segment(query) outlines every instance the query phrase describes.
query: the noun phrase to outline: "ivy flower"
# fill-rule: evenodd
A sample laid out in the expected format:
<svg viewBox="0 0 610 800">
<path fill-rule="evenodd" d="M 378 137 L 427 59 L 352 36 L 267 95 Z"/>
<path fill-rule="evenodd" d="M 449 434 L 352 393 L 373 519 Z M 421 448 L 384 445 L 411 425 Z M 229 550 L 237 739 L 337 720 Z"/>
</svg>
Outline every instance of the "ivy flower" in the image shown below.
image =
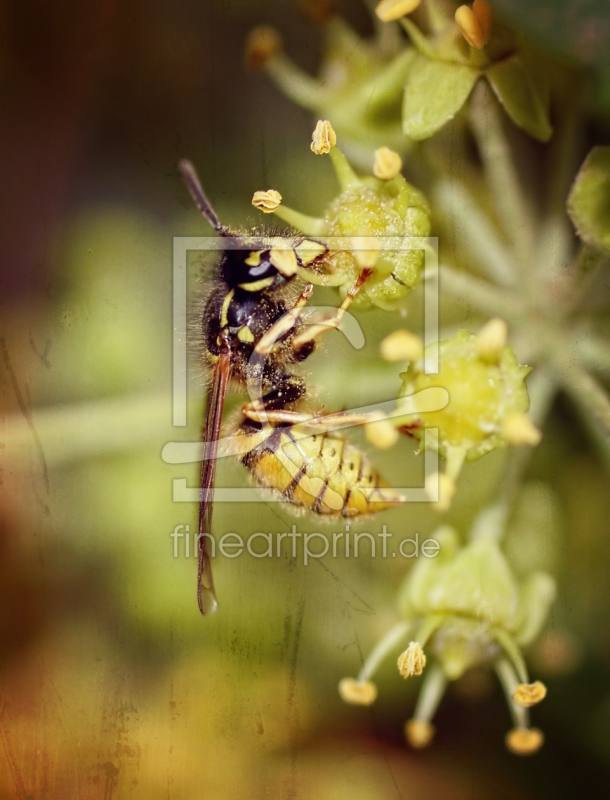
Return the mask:
<svg viewBox="0 0 610 800">
<path fill-rule="evenodd" d="M 514 724 L 506 738 L 506 745 L 512 752 L 523 755 L 535 752 L 543 743 L 542 732 L 530 727 L 528 710 L 546 697 L 546 689 L 540 681 L 531 682 L 521 650 L 536 639 L 546 619 L 555 595 L 555 581 L 545 572 L 533 572 L 519 583 L 494 538 L 480 525 L 470 544 L 460 548 L 455 530 L 444 526 L 434 534 L 441 550 L 436 558 L 419 560 L 405 580 L 399 595 L 399 611 L 404 620 L 389 632 L 368 657 L 357 679 L 344 679 L 341 684 L 341 696 L 346 702 L 367 705 L 375 701 L 377 693 L 371 677 L 386 656 L 397 652 L 398 673 L 406 680 L 423 674 L 423 682 L 413 717 L 405 725 L 406 739 L 411 746 L 418 748 L 428 746 L 434 735 L 433 717 L 449 682 L 457 680 L 469 669 L 486 664 L 494 669 L 504 690 Z M 401 653 L 399 645 L 410 637 L 411 641 Z"/>
<path fill-rule="evenodd" d="M 364 268 L 372 270 L 354 301 L 355 307 L 366 308 L 372 305 L 384 309 L 394 309 L 419 281 L 424 263 L 423 249 L 406 249 L 404 239 L 414 237 L 426 237 L 430 232 L 429 206 L 423 194 L 405 180 L 401 173 L 402 161 L 399 155 L 387 147 L 380 148 L 375 152 L 372 175 L 359 177 L 337 144 L 337 136 L 329 120 L 319 120 L 313 133 L 311 148 L 315 155 L 329 155 L 340 186 L 340 193 L 329 205 L 321 217 L 309 217 L 284 205 L 280 193 L 274 190 L 255 193 L 252 202 L 261 212 L 274 214 L 308 236 L 329 241 L 330 250 L 323 263 L 324 274 L 319 276 L 308 273 L 307 280 L 338 287 L 344 297 Z"/>
<path fill-rule="evenodd" d="M 417 54 L 409 66 L 403 104 L 403 132 L 413 140 L 426 139 L 435 133 L 457 114 L 465 103 L 479 78 L 485 78 L 512 121 L 535 139 L 547 141 L 552 133 L 549 117 L 549 87 L 544 68 L 519 37 L 493 17 L 488 0 L 474 0 L 473 5 L 459 5 L 453 17 L 429 5 L 430 30 L 424 32 L 407 14 L 420 4 L 393 2 L 388 0 L 377 5 L 376 13 L 382 21 L 398 20 L 409 36 Z"/>
<path fill-rule="evenodd" d="M 368 42 L 364 40 L 326 4 L 321 14 L 316 9 L 315 18 L 321 23 L 325 39 L 324 54 L 318 78 L 314 78 L 302 70 L 283 52 L 279 33 L 267 26 L 260 26 L 251 32 L 246 43 L 246 63 L 250 69 L 265 72 L 287 97 L 322 118 L 330 118 L 352 154 L 367 159 L 371 150 L 385 144 L 404 154 L 410 145 L 402 133 L 401 109 L 404 86 L 408 69 L 415 56 L 414 50 L 401 48 L 400 39 L 384 26 L 380 25 L 377 36 Z"/>
</svg>

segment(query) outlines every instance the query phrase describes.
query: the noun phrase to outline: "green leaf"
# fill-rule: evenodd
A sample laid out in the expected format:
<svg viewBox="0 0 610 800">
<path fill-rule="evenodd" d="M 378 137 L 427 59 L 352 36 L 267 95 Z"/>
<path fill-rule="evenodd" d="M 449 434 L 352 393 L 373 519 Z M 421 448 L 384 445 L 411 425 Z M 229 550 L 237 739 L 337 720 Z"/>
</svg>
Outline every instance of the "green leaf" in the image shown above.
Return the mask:
<svg viewBox="0 0 610 800">
<path fill-rule="evenodd" d="M 436 60 L 431 60 L 421 54 L 415 61 L 409 74 L 405 90 L 403 109 L 403 129 L 405 134 L 416 141 L 430 137 L 446 124 L 463 106 L 481 72 L 470 67 Z"/>
<path fill-rule="evenodd" d="M 610 147 L 596 147 L 588 155 L 577 176 L 568 199 L 568 212 L 580 238 L 587 244 L 610 251 Z"/>
<path fill-rule="evenodd" d="M 539 141 L 548 141 L 552 134 L 552 129 L 549 119 L 549 94 L 544 74 L 541 68 L 525 59 L 523 55 L 519 53 L 494 65 L 487 70 L 486 74 L 494 92 L 515 124 Z"/>
</svg>

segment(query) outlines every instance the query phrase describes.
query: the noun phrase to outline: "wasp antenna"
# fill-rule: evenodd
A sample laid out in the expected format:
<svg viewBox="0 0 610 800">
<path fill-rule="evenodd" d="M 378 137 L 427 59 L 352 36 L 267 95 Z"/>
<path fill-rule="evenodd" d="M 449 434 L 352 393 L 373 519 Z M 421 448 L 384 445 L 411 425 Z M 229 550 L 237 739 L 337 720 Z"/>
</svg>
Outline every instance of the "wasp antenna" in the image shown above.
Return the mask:
<svg viewBox="0 0 610 800">
<path fill-rule="evenodd" d="M 178 168 L 183 178 L 191 196 L 196 206 L 219 234 L 225 234 L 227 231 L 226 227 L 221 224 L 216 214 L 201 185 L 196 169 L 190 161 L 184 159 L 179 162 Z"/>
</svg>

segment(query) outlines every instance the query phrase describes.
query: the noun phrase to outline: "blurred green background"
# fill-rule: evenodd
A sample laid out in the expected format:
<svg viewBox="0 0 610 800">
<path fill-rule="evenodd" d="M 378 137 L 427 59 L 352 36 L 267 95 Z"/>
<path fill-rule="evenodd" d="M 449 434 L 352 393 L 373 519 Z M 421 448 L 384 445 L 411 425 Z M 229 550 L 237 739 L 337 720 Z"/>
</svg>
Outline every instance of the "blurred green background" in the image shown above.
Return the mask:
<svg viewBox="0 0 610 800">
<path fill-rule="evenodd" d="M 431 750 L 417 754 L 403 746 L 402 724 L 411 714 L 418 685 L 400 681 L 391 662 L 379 674 L 379 702 L 370 709 L 345 707 L 335 691 L 341 676 L 355 675 L 370 648 L 395 620 L 394 596 L 407 567 L 402 560 L 328 558 L 305 567 L 299 557 L 216 559 L 220 611 L 202 620 L 195 600 L 195 559 L 173 558 L 170 532 L 179 524 L 196 526 L 196 506 L 172 502 L 172 478 L 185 477 L 195 487 L 197 467 L 168 467 L 159 455 L 167 440 L 197 438 L 203 387 L 192 381 L 186 431 L 171 426 L 172 236 L 209 233 L 179 181 L 175 165 L 182 156 L 194 160 L 222 220 L 239 226 L 257 221 L 249 201 L 255 189 L 278 188 L 289 204 L 315 214 L 335 192 L 331 166 L 308 151 L 312 120 L 261 77 L 244 72 L 242 49 L 249 28 L 264 21 L 282 29 L 288 53 L 313 72 L 320 54 L 320 36 L 292 0 L 62 2 L 12 2 L 0 9 L 0 161 L 2 168 L 0 323 L 0 798 L 300 798 L 322 800 L 605 797 L 610 789 L 610 597 L 607 586 L 610 551 L 608 478 L 567 400 L 559 402 L 530 472 L 529 498 L 542 516 L 529 539 L 527 510 L 512 524 L 515 554 L 530 544 L 533 558 L 557 575 L 561 592 L 548 632 L 530 658 L 536 674 L 549 685 L 549 697 L 532 715 L 548 739 L 540 755 L 521 760 L 504 751 L 503 737 L 510 724 L 501 689 L 484 673 L 467 676 L 450 690 L 436 719 L 438 735 Z M 372 312 L 360 316 L 368 344 L 356 353 L 337 334 L 307 363 L 315 405 L 330 408 L 393 397 L 400 379 L 376 360 L 378 341 L 399 323 L 394 315 Z M 568 57 L 602 64 L 610 39 L 607 4 L 501 0 L 495 4 L 542 44 Z M 344 529 L 292 514 L 282 505 L 217 506 L 216 531 L 271 532 Z M 504 455 L 496 452 L 466 469 L 451 518 L 463 532 L 496 486 Z M 378 532 L 384 522 L 395 536 L 432 533 L 438 520 L 425 504 L 413 504 L 352 527 Z M 387 476 L 417 486 L 423 469 L 406 440 L 389 453 L 371 455 Z M 605 70 L 597 69 L 590 135 L 608 140 Z M 347 18 L 364 34 L 371 24 L 364 5 L 355 0 L 341 4 Z M 243 467 L 222 461 L 219 485 L 249 486 Z M 446 318 L 476 328 L 481 320 L 447 304 Z M 409 325 L 418 329 L 422 296 L 414 295 Z M 192 263 L 189 291 L 196 296 L 198 263 Z"/>
</svg>

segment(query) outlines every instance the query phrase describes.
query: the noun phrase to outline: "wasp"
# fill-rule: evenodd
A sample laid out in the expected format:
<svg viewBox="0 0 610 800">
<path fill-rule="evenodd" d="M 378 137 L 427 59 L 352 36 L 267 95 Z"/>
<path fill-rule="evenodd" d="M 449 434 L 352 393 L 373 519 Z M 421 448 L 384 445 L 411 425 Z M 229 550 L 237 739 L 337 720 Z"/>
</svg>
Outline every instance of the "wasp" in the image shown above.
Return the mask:
<svg viewBox="0 0 610 800">
<path fill-rule="evenodd" d="M 297 408 L 307 393 L 306 380 L 290 370 L 314 351 L 319 335 L 340 325 L 342 317 L 371 271 L 364 268 L 333 316 L 306 325 L 303 312 L 313 292 L 313 284 L 306 279 L 318 272 L 329 249 L 323 243 L 295 233 L 283 238 L 265 232 L 246 234 L 232 230 L 221 223 L 207 197 L 191 162 L 181 161 L 178 168 L 197 207 L 224 242 L 214 273 L 210 290 L 197 319 L 205 364 L 211 373 L 202 437 L 199 520 L 197 597 L 200 610 L 205 615 L 217 609 L 208 539 L 212 529 L 214 478 L 226 391 L 231 381 L 249 390 L 251 400 L 241 408 L 242 418 L 229 452 L 240 457 L 259 485 L 280 493 L 285 502 L 322 515 L 359 516 L 397 504 L 402 499 L 389 488 L 361 451 L 333 431 L 339 427 L 365 422 L 365 416 L 344 412 L 316 417 Z"/>
</svg>

